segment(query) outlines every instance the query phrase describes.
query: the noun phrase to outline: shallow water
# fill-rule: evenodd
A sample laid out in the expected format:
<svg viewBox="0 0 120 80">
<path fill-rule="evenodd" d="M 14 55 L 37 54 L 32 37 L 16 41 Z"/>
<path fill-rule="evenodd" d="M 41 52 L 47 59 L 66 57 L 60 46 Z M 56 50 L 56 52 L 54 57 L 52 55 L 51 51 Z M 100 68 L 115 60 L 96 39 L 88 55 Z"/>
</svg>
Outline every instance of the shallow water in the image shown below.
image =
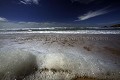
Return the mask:
<svg viewBox="0 0 120 80">
<path fill-rule="evenodd" d="M 27 33 L 29 34 L 26 33 L 22 34 L 0 34 L 0 79 L 3 80 L 11 80 L 15 79 L 20 80 L 70 80 L 79 78 L 82 79 L 82 77 L 93 79 L 95 78 L 100 79 L 110 79 L 119 80 L 120 78 L 120 50 L 120 35 L 116 34 L 117 35 L 103 34 L 105 35 L 99 34 L 90 34 L 92 35 L 86 34 L 88 35 L 82 34 L 45 34 L 33 33 L 35 34 Z"/>
</svg>

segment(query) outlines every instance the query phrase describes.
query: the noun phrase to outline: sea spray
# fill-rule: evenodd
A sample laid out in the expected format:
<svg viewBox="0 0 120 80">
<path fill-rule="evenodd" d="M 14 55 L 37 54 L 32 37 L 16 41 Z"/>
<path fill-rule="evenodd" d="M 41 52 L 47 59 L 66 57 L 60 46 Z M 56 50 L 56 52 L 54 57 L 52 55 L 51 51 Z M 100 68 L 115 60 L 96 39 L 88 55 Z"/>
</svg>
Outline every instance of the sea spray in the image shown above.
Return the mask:
<svg viewBox="0 0 120 80">
<path fill-rule="evenodd" d="M 72 70 L 68 69 L 71 67 L 75 67 L 71 64 L 69 64 L 69 58 L 67 58 L 64 54 L 60 53 L 50 53 L 52 54 L 47 54 L 43 56 L 44 55 L 39 54 L 38 56 L 37 54 L 37 58 L 38 70 L 35 74 L 32 74 L 32 75 L 25 78 L 24 80 L 70 80 L 75 77 L 74 72 L 73 74 Z"/>
<path fill-rule="evenodd" d="M 36 61 L 36 57 L 28 52 L 20 50 L 9 50 L 11 49 L 8 50 L 0 51 L 0 80 L 9 80 L 18 79 L 16 80 L 22 79 L 26 76 L 31 74 L 35 72 L 37 69 Z"/>
</svg>

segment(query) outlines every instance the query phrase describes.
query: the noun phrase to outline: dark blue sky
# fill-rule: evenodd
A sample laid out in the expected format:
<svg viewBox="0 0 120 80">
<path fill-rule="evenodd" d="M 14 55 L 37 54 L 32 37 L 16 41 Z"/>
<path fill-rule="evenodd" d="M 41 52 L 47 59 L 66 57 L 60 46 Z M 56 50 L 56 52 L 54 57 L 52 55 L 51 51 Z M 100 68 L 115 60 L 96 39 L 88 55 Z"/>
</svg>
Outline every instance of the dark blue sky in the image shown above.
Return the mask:
<svg viewBox="0 0 120 80">
<path fill-rule="evenodd" d="M 115 23 L 119 23 L 120 21 L 120 0 L 0 0 L 0 20 L 5 19 L 9 21 L 26 22 L 49 22 L 66 23 L 72 23 L 89 24 L 104 24 Z"/>
</svg>

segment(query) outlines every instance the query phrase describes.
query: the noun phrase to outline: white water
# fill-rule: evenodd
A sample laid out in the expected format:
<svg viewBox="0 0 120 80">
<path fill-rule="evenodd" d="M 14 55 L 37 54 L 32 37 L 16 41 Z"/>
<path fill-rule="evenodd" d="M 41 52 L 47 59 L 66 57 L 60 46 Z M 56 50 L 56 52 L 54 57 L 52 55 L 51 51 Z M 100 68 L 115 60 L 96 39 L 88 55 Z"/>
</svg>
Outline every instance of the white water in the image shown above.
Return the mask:
<svg viewBox="0 0 120 80">
<path fill-rule="evenodd" d="M 35 33 L 33 34 L 38 33 L 52 33 L 65 34 L 120 34 L 120 30 L 82 30 L 68 31 L 70 30 L 66 31 L 33 31 L 29 30 L 31 31 L 27 30 L 29 31 L 20 31 L 6 32 L 0 32 L 0 34 L 17 34 L 17 33 L 21 34 L 26 33 L 24 34 L 29 33 Z"/>
<path fill-rule="evenodd" d="M 62 46 L 56 43 L 52 44 L 49 43 L 45 44 L 44 45 L 45 41 L 38 41 L 34 40 L 30 41 L 19 41 L 19 39 L 16 43 L 14 40 L 6 39 L 8 40 L 1 41 L 1 46 L 3 42 L 4 43 L 3 47 L 0 50 L 0 77 L 2 77 L 2 80 L 8 80 L 13 79 L 13 76 L 20 76 L 20 73 L 19 73 L 21 70 L 23 75 L 26 71 L 32 70 L 31 65 L 33 65 L 37 64 L 37 66 L 38 70 L 33 73 L 35 74 L 31 74 L 23 79 L 24 80 L 66 80 L 70 80 L 76 76 L 87 76 L 101 78 L 112 78 L 116 79 L 120 78 L 120 70 L 119 57 L 116 57 L 112 55 L 108 55 L 105 53 L 108 53 L 103 51 L 101 52 L 97 51 L 91 52 L 93 51 L 89 52 L 89 53 L 82 49 L 80 46 L 92 44 L 94 44 L 94 46 L 100 46 L 100 43 L 96 42 L 97 43 L 91 42 L 81 42 L 82 44 L 78 44 L 74 47 L 72 47 Z M 54 72 L 51 70 L 53 69 L 57 70 Z M 21 42 L 23 42 L 22 44 L 18 44 Z M 113 64 L 116 62 L 117 60 L 117 64 Z M 101 45 L 101 47 L 106 45 L 104 44 L 105 45 Z M 79 45 L 80 48 L 76 47 L 78 46 Z M 47 68 L 48 70 L 44 69 Z"/>
</svg>

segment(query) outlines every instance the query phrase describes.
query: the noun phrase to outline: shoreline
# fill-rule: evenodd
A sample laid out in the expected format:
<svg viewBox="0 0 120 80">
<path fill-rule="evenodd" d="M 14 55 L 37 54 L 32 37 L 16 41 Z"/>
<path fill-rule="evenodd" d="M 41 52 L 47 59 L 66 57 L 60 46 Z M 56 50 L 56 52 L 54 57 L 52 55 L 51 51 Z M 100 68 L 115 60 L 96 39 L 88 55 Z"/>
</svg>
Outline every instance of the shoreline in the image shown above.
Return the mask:
<svg viewBox="0 0 120 80">
<path fill-rule="evenodd" d="M 12 66 L 14 61 L 14 66 L 16 70 L 14 71 L 19 71 L 16 73 L 18 76 L 20 71 L 16 69 L 24 70 L 22 66 L 25 66 L 24 61 L 25 58 L 25 62 L 28 61 L 26 66 L 28 69 L 32 69 L 27 65 L 37 64 L 37 67 L 35 66 L 37 70 L 33 71 L 32 70 L 29 72 L 33 73 L 26 76 L 23 75 L 25 74 L 20 74 L 20 75 L 24 76 L 25 79 L 22 80 L 39 80 L 37 79 L 44 80 L 94 80 L 105 80 L 109 79 L 114 80 L 119 80 L 120 76 L 120 63 L 119 65 L 120 57 L 120 49 L 120 35 L 107 35 L 101 34 L 97 35 L 93 34 L 52 34 L 41 33 L 43 34 L 37 33 L 33 34 L 23 33 L 19 34 L 0 34 L 0 56 L 5 56 L 0 58 L 0 60 L 2 64 L 0 64 L 0 73 L 5 75 L 4 71 L 5 69 L 7 73 L 7 69 L 1 66 L 7 65 L 6 60 L 9 64 L 8 67 L 12 69 L 11 64 Z M 29 58 L 29 53 L 35 56 L 35 61 L 34 59 L 31 55 Z M 23 58 L 23 61 L 21 62 L 20 58 Z M 34 61 L 30 61 L 32 58 L 33 60 Z M 18 65 L 17 67 L 18 63 L 20 63 L 19 66 Z M 19 54 L 21 55 L 19 57 L 18 53 Z M 13 75 L 9 76 L 12 77 L 12 76 Z"/>
</svg>

